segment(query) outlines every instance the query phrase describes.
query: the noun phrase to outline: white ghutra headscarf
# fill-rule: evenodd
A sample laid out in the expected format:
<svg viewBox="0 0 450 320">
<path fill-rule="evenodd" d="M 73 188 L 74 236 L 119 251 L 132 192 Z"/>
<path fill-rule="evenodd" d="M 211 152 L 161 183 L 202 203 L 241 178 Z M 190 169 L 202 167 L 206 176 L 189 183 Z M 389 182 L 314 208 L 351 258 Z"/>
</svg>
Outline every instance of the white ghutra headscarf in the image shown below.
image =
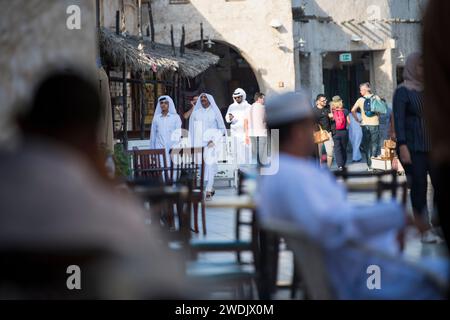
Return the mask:
<svg viewBox="0 0 450 320">
<path fill-rule="evenodd" d="M 233 98 L 236 98 L 242 96 L 243 98 L 243 102 L 246 101 L 247 96 L 245 91 L 243 89 L 239 88 L 238 88 L 234 91 L 233 96 Z"/>
<path fill-rule="evenodd" d="M 198 141 L 195 136 L 200 133 L 196 133 L 195 118 L 195 114 L 203 109 L 201 102 L 201 97 L 206 96 L 215 115 L 218 126 L 218 132 L 211 139 L 215 141 L 220 136 L 226 135 L 226 128 L 222 114 L 215 101 L 213 96 L 209 94 L 205 93 L 201 93 L 197 102 L 194 107 L 194 111 L 189 120 L 189 129 L 191 138 L 191 142 L 194 147 L 195 145 L 195 141 Z M 206 128 L 209 129 L 211 128 Z"/>
<path fill-rule="evenodd" d="M 172 98 L 170 96 L 164 95 L 159 97 L 154 115 L 154 116 L 161 115 L 162 113 L 160 102 L 166 100 L 169 102 L 169 113 L 172 114 L 178 115 L 178 114 L 176 110 L 175 105 Z"/>
</svg>

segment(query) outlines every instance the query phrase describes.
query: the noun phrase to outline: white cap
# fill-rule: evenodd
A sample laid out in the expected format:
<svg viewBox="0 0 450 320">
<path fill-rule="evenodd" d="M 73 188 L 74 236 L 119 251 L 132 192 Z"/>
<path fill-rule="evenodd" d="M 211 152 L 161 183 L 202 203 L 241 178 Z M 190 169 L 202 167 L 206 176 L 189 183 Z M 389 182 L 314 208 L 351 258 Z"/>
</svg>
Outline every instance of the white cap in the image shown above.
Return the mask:
<svg viewBox="0 0 450 320">
<path fill-rule="evenodd" d="M 276 129 L 276 126 L 287 124 L 296 121 L 308 118 L 314 117 L 314 115 L 311 100 L 306 92 L 291 92 L 275 96 L 266 102 L 266 111 L 267 123 L 270 128 Z"/>
</svg>

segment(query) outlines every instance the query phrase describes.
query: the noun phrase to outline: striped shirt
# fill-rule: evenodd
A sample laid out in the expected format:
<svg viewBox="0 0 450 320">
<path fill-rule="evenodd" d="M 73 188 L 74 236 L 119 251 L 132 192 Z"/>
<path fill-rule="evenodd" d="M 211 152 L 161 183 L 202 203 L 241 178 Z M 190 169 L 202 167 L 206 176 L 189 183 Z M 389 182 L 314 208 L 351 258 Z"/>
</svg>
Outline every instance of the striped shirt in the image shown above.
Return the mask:
<svg viewBox="0 0 450 320">
<path fill-rule="evenodd" d="M 424 98 L 422 92 L 415 91 L 402 86 L 403 87 L 398 87 L 394 95 L 393 107 L 395 128 L 398 145 L 407 145 L 409 150 L 413 152 L 429 152 L 431 149 L 431 141 L 427 126 L 424 117 Z"/>
</svg>

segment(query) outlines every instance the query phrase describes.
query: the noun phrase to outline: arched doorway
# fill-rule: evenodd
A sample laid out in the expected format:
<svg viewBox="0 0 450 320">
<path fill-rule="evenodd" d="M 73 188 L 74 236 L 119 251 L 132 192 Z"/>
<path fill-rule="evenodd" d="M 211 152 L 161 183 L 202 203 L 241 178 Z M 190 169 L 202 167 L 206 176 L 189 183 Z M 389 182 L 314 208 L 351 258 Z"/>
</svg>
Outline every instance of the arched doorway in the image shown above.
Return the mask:
<svg viewBox="0 0 450 320">
<path fill-rule="evenodd" d="M 189 82 L 187 90 L 195 94 L 202 92 L 207 92 L 213 95 L 224 116 L 228 107 L 232 102 L 232 94 L 236 88 L 243 88 L 247 94 L 247 99 L 249 103 L 253 103 L 254 94 L 259 91 L 259 86 L 255 75 L 251 67 L 238 51 L 228 44 L 213 40 L 214 44 L 210 46 L 204 44 L 204 50 L 212 53 L 220 57 L 218 64 L 209 68 L 206 72 Z M 188 48 L 200 50 L 200 41 L 187 45 Z"/>
</svg>

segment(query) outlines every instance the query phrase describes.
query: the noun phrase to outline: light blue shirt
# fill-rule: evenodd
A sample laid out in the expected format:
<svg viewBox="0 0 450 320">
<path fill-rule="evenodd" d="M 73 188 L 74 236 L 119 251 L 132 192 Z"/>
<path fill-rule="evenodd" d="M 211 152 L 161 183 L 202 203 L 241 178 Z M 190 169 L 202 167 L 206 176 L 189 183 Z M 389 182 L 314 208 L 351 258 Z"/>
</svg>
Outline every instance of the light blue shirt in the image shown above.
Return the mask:
<svg viewBox="0 0 450 320">
<path fill-rule="evenodd" d="M 355 206 L 347 200 L 346 191 L 329 172 L 319 168 L 312 162 L 281 153 L 279 161 L 279 172 L 275 175 L 262 177 L 259 185 L 258 208 L 261 218 L 279 218 L 297 225 L 324 249 L 326 267 L 334 290 L 338 299 L 407 299 L 436 298 L 440 297 L 432 286 L 428 284 L 424 276 L 413 269 L 406 267 L 402 260 L 396 240 L 397 231 L 405 226 L 405 218 L 401 206 L 395 202 L 379 203 L 369 206 Z M 367 285 L 367 269 L 371 264 L 380 266 L 382 274 L 382 290 L 368 290 Z M 350 241 L 399 258 L 390 260 L 369 254 L 350 245 Z"/>
<path fill-rule="evenodd" d="M 168 113 L 165 117 L 161 114 L 155 116 L 152 123 L 150 141 L 150 149 L 166 149 L 167 151 L 180 141 L 181 133 L 181 120 L 179 116 L 175 114 Z"/>
</svg>

